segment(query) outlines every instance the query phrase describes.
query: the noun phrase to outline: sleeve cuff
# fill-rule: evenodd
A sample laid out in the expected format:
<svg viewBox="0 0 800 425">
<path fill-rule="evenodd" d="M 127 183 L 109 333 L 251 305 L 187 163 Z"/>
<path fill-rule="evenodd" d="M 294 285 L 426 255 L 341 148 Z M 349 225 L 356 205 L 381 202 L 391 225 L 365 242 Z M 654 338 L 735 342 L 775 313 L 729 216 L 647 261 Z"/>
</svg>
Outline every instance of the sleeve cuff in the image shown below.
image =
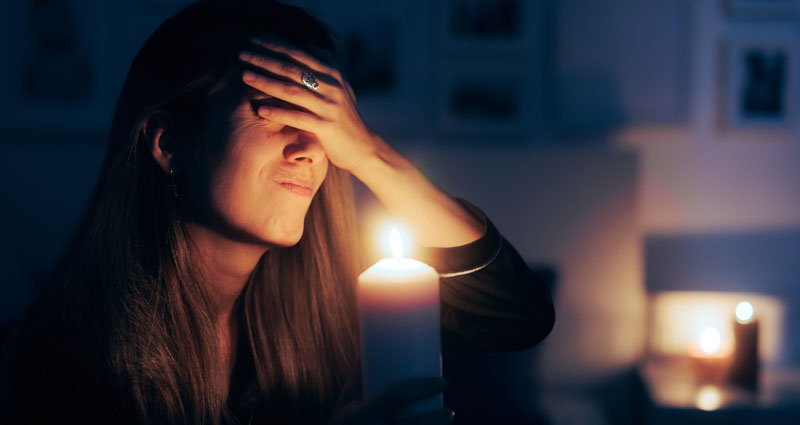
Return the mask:
<svg viewBox="0 0 800 425">
<path fill-rule="evenodd" d="M 483 236 L 477 240 L 465 245 L 445 248 L 423 247 L 418 248 L 420 259 L 435 269 L 442 278 L 460 276 L 477 271 L 492 263 L 501 251 L 503 240 L 496 228 L 481 210 L 463 199 L 456 199 L 464 208 L 484 223 L 485 230 Z"/>
</svg>

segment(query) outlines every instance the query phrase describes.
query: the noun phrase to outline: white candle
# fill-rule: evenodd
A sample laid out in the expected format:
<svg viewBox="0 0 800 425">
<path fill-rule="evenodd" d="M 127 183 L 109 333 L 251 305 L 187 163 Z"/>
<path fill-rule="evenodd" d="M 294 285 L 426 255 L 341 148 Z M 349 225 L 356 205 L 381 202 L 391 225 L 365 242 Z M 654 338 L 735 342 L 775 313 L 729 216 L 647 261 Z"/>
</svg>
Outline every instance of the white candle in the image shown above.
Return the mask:
<svg viewBox="0 0 800 425">
<path fill-rule="evenodd" d="M 439 275 L 433 268 L 419 261 L 402 257 L 402 239 L 396 229 L 391 230 L 390 241 L 394 258 L 383 258 L 359 276 L 359 299 L 361 318 L 363 393 L 365 401 L 369 401 L 399 382 L 415 378 L 441 375 L 441 355 L 439 289 Z M 405 416 L 416 415 L 442 408 L 442 396 L 438 395 L 416 402 L 401 413 Z"/>
</svg>

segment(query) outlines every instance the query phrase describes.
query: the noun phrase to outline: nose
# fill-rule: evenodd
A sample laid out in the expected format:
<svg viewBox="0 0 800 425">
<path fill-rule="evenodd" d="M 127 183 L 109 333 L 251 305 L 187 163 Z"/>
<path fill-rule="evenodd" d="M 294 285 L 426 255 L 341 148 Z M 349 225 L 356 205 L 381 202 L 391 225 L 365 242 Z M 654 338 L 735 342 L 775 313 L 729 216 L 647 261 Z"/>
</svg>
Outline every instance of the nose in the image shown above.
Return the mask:
<svg viewBox="0 0 800 425">
<path fill-rule="evenodd" d="M 298 131 L 297 135 L 294 140 L 286 145 L 283 151 L 284 156 L 286 160 L 295 163 L 301 163 L 318 164 L 325 158 L 325 154 L 321 144 L 315 135 L 311 133 L 303 131 Z"/>
</svg>

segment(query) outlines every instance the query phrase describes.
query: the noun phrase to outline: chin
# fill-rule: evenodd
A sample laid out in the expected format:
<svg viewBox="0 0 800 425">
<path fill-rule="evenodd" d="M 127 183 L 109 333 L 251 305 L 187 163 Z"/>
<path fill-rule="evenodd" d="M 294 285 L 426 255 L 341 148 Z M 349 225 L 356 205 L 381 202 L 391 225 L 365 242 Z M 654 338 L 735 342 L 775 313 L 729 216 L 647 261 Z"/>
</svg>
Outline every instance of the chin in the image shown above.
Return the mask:
<svg viewBox="0 0 800 425">
<path fill-rule="evenodd" d="M 274 234 L 267 238 L 264 239 L 273 245 L 277 245 L 283 247 L 288 247 L 296 245 L 302 237 L 303 233 L 303 227 L 302 225 L 297 229 L 282 231 L 277 235 Z"/>
</svg>

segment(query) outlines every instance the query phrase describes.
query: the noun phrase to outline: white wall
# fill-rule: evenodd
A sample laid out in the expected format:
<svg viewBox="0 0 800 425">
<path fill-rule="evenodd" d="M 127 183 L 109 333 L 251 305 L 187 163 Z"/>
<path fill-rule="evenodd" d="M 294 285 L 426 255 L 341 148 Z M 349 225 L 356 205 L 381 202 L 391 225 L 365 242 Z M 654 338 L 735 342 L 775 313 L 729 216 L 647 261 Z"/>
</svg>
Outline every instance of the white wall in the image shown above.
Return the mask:
<svg viewBox="0 0 800 425">
<path fill-rule="evenodd" d="M 725 122 L 726 79 L 729 75 L 726 47 L 734 40 L 782 35 L 800 41 L 800 19 L 773 19 L 733 16 L 726 8 L 727 2 L 715 0 L 598 1 L 594 0 L 563 0 L 554 3 L 555 18 L 553 67 L 554 89 L 552 123 L 556 127 L 555 138 L 576 135 L 596 140 L 607 135 L 612 144 L 639 152 L 641 159 L 641 224 L 644 233 L 703 233 L 800 227 L 800 116 L 796 116 L 794 130 L 777 132 L 732 130 Z M 800 89 L 796 89 L 793 97 L 795 116 L 800 106 Z M 797 62 L 793 72 L 799 76 Z"/>
<path fill-rule="evenodd" d="M 642 226 L 646 233 L 704 233 L 800 227 L 800 133 L 788 134 L 750 133 L 726 131 L 720 120 L 720 103 L 724 97 L 724 81 L 725 70 L 721 50 L 730 37 L 745 32 L 751 27 L 761 30 L 770 27 L 770 23 L 729 20 L 719 1 L 701 0 L 691 2 L 692 36 L 690 66 L 691 73 L 689 122 L 685 127 L 668 131 L 656 128 L 621 136 L 621 142 L 639 152 L 642 159 Z M 800 23 L 795 20 L 796 36 L 800 41 Z M 793 101 L 800 104 L 800 96 L 795 96 Z M 795 63 L 794 73 L 800 69 Z"/>
<path fill-rule="evenodd" d="M 466 198 L 483 209 L 499 229 L 528 262 L 554 264 L 558 274 L 555 292 L 556 326 L 544 345 L 539 371 L 546 384 L 552 386 L 586 386 L 633 364 L 643 352 L 645 299 L 642 277 L 641 239 L 638 230 L 638 164 L 636 155 L 595 148 L 546 149 L 497 144 L 491 146 L 431 145 L 407 147 L 406 151 L 432 179 L 453 195 Z"/>
</svg>

